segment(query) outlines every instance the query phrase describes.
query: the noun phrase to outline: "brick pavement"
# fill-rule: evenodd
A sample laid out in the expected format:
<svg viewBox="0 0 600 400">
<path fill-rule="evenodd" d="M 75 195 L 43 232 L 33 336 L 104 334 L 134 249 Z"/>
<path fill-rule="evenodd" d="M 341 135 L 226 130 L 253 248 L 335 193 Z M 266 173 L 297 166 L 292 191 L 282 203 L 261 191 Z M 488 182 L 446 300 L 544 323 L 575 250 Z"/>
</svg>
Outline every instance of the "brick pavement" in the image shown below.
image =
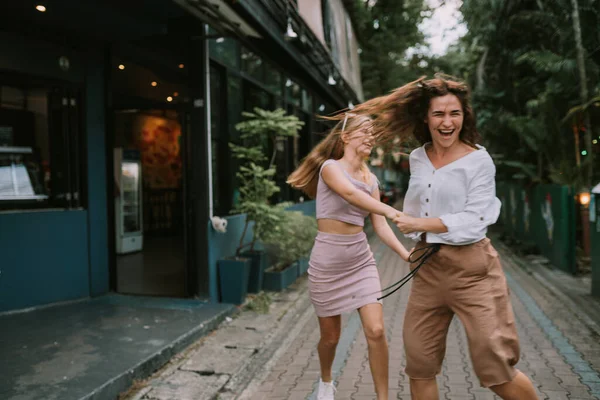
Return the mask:
<svg viewBox="0 0 600 400">
<path fill-rule="evenodd" d="M 512 258 L 501 246 L 497 246 L 503 258 L 503 264 L 508 276 L 521 346 L 522 353 L 518 368 L 530 377 L 536 386 L 540 399 L 558 400 L 563 399 L 579 400 L 600 398 L 593 395 L 600 393 L 600 380 L 598 373 L 600 362 L 600 342 L 597 335 L 564 306 L 558 299 L 515 265 Z M 282 399 L 297 400 L 310 398 L 320 373 L 316 346 L 319 336 L 316 315 L 302 329 L 296 340 L 286 350 L 253 395 L 251 399 Z M 462 325 L 455 318 L 449 331 L 446 357 L 438 382 L 441 399 L 498 399 L 491 391 L 480 387 L 470 363 L 466 338 Z M 409 285 L 384 300 L 384 315 L 390 350 L 390 399 L 411 399 L 407 379 L 403 372 L 405 364 L 402 336 L 402 325 L 409 292 Z M 345 349 L 338 349 L 345 359 L 339 376 L 335 377 L 338 389 L 336 399 L 375 399 L 373 384 L 368 364 L 366 339 L 359 328 L 353 342 Z M 394 283 L 408 272 L 408 266 L 376 238 L 372 236 L 370 243 L 377 260 L 383 285 Z M 343 317 L 344 327 L 353 316 Z"/>
</svg>

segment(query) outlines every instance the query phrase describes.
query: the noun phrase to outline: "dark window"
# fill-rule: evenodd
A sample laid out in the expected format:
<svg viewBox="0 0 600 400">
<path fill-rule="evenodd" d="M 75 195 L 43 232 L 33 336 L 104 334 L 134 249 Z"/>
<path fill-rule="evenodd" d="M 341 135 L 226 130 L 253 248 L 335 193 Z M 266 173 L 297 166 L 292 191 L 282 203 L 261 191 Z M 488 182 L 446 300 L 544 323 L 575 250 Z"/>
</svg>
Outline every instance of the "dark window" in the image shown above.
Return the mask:
<svg viewBox="0 0 600 400">
<path fill-rule="evenodd" d="M 0 85 L 0 209 L 11 209 L 41 207 L 77 208 L 83 206 L 83 185 L 81 161 L 82 146 L 81 123 L 81 99 L 79 90 L 59 86 Z"/>
</svg>

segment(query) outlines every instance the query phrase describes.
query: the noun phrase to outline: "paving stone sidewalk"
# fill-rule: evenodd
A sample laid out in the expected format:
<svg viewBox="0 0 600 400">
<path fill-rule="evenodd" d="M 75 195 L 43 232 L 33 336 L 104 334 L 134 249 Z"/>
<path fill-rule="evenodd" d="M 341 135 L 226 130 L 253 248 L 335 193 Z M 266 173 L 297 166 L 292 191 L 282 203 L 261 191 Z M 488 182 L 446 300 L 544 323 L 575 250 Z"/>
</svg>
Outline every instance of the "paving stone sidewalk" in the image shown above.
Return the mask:
<svg viewBox="0 0 600 400">
<path fill-rule="evenodd" d="M 540 399 L 569 400 L 600 399 L 600 340 L 597 332 L 550 291 L 515 263 L 515 258 L 505 246 L 498 245 L 509 284 L 521 345 L 522 355 L 518 367 L 531 378 L 535 385 Z M 287 348 L 280 350 L 279 358 L 273 360 L 238 399 L 261 399 L 302 400 L 315 398 L 315 387 L 320 373 L 316 347 L 319 337 L 316 315 L 311 314 Z M 367 344 L 361 329 L 358 316 L 355 312 L 343 318 L 344 327 L 334 366 L 338 391 L 335 399 L 376 399 L 367 358 Z M 438 378 L 441 399 L 498 399 L 491 391 L 481 388 L 470 364 L 466 337 L 462 326 L 455 317 L 449 332 L 447 351 L 442 373 Z M 402 336 L 402 325 L 409 292 L 409 285 L 384 300 L 384 313 L 390 351 L 390 399 L 411 399 L 407 379 L 403 372 L 405 364 Z M 374 236 L 369 241 L 377 260 L 383 285 L 390 284 L 398 280 L 408 272 L 408 266 Z"/>
</svg>

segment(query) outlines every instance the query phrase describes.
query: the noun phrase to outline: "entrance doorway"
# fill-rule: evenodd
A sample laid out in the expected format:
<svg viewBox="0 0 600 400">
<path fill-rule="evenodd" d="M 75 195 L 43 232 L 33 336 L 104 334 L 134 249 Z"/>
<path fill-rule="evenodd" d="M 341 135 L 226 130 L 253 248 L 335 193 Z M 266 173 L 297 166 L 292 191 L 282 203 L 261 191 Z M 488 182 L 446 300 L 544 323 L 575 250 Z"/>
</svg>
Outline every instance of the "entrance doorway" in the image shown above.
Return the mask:
<svg viewBox="0 0 600 400">
<path fill-rule="evenodd" d="M 187 278 L 189 269 L 187 215 L 187 186 L 186 165 L 187 114 L 185 107 L 187 100 L 185 85 L 178 78 L 176 74 L 171 75 L 114 58 L 112 72 L 112 141 L 111 152 L 114 184 L 112 188 L 114 203 L 112 215 L 114 244 L 113 259 L 113 287 L 117 293 L 154 296 L 185 297 L 189 295 Z"/>
<path fill-rule="evenodd" d="M 182 140 L 182 129 L 178 112 L 171 110 L 160 110 L 128 111 L 116 110 L 114 117 L 115 134 L 114 159 L 115 182 L 123 182 L 126 175 L 136 183 L 129 187 L 130 192 L 139 191 L 128 196 L 122 185 L 115 185 L 115 224 L 117 288 L 119 293 L 182 297 L 186 295 L 186 264 L 185 249 L 184 192 Z M 139 183 L 126 167 L 127 163 L 135 165 L 136 160 L 139 164 Z M 129 242 L 138 237 L 136 246 L 119 245 L 119 241 Z"/>
</svg>

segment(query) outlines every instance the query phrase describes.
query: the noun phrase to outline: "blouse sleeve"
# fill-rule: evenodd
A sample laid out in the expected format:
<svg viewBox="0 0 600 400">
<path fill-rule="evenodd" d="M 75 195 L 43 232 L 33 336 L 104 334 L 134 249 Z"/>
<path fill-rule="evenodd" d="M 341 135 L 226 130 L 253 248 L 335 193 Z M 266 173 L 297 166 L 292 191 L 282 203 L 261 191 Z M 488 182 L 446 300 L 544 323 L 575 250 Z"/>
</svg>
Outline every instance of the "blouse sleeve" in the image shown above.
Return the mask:
<svg viewBox="0 0 600 400">
<path fill-rule="evenodd" d="M 495 180 L 495 174 L 496 170 L 491 158 L 487 158 L 471 179 L 468 186 L 467 202 L 463 211 L 455 213 L 448 213 L 440 216 L 441 221 L 447 228 L 449 232 L 443 233 L 427 233 L 428 241 L 436 242 L 436 237 L 450 243 L 459 244 L 467 243 L 471 242 L 479 237 L 482 229 L 495 223 L 499 217 L 501 204 L 499 199 L 496 197 Z"/>
<path fill-rule="evenodd" d="M 408 191 L 406 195 L 404 200 L 402 212 L 409 216 L 417 218 L 421 217 L 420 212 L 420 205 L 418 200 L 410 197 Z M 410 155 L 409 160 L 410 173 L 411 175 L 415 174 L 418 162 L 417 157 L 416 151 L 412 151 Z M 413 232 L 406 234 L 404 236 L 415 241 L 420 241 L 423 232 Z M 409 192 L 410 190 L 410 182 L 409 184 Z"/>
</svg>

